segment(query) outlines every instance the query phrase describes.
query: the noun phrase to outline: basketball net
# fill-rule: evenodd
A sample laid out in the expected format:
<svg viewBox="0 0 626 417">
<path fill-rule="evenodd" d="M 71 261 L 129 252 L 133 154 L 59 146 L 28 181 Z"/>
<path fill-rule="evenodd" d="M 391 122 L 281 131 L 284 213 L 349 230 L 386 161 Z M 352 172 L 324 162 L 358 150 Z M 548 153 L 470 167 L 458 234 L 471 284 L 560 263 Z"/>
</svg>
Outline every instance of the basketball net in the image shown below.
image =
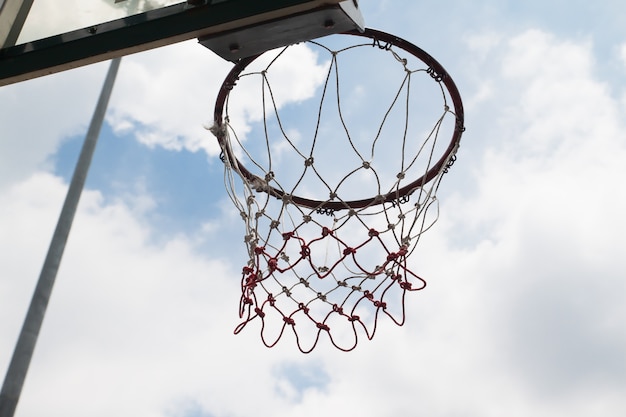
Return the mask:
<svg viewBox="0 0 626 417">
<path fill-rule="evenodd" d="M 238 62 L 225 81 L 216 104 L 214 132 L 222 149 L 226 189 L 245 226 L 244 241 L 249 255 L 242 269 L 239 315 L 242 320 L 235 330 L 236 334 L 253 321 L 258 323 L 263 344 L 272 348 L 286 333 L 292 333 L 301 352 L 311 352 L 325 334 L 336 348 L 346 351 L 354 350 L 360 337 L 373 339 L 379 318 L 386 317 L 401 327 L 405 321 L 405 295 L 422 290 L 427 285 L 409 262 L 423 233 L 435 223 L 440 213 L 437 193 L 442 177 L 453 163 L 463 129 L 463 109 L 457 89 L 443 68 L 422 50 L 398 37 L 367 29 L 363 34 L 338 35 L 274 51 Z M 324 73 L 313 92 L 303 99 L 280 98 L 285 69 L 310 72 L 310 68 L 297 68 L 302 53 L 313 53 Z M 247 101 L 251 92 L 258 91 L 262 114 L 257 122 L 236 122 L 231 107 L 237 92 L 245 93 Z"/>
</svg>

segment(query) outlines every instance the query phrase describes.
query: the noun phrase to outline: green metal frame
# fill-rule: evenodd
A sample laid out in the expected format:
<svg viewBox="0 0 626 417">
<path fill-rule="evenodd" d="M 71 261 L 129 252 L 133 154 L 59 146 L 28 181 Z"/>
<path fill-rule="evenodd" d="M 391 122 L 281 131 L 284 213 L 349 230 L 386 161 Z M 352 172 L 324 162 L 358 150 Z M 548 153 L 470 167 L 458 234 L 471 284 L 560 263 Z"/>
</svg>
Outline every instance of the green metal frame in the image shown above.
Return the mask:
<svg viewBox="0 0 626 417">
<path fill-rule="evenodd" d="M 0 86 L 10 84 L 45 75 L 118 57 L 190 39 L 219 33 L 294 13 L 299 13 L 321 7 L 339 3 L 339 0 L 206 0 L 197 5 L 191 5 L 189 1 L 131 16 L 117 20 L 7 48 L 0 50 Z"/>
</svg>

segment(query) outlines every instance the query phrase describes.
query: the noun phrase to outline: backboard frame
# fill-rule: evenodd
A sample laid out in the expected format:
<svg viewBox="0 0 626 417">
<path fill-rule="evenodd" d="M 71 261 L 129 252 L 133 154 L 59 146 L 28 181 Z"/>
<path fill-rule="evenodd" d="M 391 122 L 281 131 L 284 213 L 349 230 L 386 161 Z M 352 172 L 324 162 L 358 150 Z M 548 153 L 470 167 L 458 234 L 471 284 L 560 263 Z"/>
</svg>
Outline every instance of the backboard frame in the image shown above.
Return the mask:
<svg viewBox="0 0 626 417">
<path fill-rule="evenodd" d="M 283 0 L 261 1 L 239 0 L 205 0 L 201 2 L 195 1 L 188 1 L 130 16 L 112 21 L 6 48 L 0 50 L 0 86 L 6 85 L 62 71 L 175 43 L 194 38 L 208 37 L 245 27 L 304 13 L 330 8 L 338 8 L 342 0 Z M 201 3 L 196 5 L 190 3 Z"/>
</svg>

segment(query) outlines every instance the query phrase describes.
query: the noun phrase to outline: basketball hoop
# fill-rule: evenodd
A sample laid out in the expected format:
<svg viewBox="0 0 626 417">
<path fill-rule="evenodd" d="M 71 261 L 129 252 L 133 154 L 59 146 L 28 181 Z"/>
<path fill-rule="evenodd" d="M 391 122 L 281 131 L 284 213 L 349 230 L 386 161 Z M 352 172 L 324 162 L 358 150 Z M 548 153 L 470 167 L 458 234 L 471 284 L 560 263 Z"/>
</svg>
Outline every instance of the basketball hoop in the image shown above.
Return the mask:
<svg viewBox="0 0 626 417">
<path fill-rule="evenodd" d="M 226 188 L 245 225 L 245 242 L 249 257 L 243 269 L 239 315 L 242 321 L 234 332 L 239 333 L 250 321 L 260 322 L 262 343 L 272 348 L 286 332 L 293 332 L 300 351 L 307 353 L 313 350 L 324 333 L 337 348 L 348 352 L 355 348 L 361 335 L 372 340 L 380 317 L 387 317 L 400 326 L 405 323 L 405 294 L 423 289 L 427 283 L 413 271 L 408 262 L 422 234 L 439 218 L 436 194 L 443 175 L 452 166 L 464 128 L 462 99 L 451 77 L 437 61 L 415 45 L 388 33 L 367 29 L 307 42 L 239 60 L 224 81 L 215 104 L 213 132 L 221 145 Z M 317 68 L 324 71 L 312 92 L 289 98 L 293 92 L 281 87 L 288 70 L 309 74 Z M 249 106 L 251 88 L 260 88 L 259 114 L 247 121 L 238 116 L 236 92 L 247 94 L 239 101 Z M 316 66 L 301 58 L 304 54 L 315 57 Z"/>
</svg>

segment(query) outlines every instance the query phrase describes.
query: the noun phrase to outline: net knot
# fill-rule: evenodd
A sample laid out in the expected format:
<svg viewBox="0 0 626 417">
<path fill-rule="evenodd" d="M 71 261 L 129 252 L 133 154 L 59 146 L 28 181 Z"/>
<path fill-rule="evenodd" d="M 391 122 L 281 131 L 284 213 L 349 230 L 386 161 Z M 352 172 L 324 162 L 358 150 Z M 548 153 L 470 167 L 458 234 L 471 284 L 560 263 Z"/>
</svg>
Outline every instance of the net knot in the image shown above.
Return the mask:
<svg viewBox="0 0 626 417">
<path fill-rule="evenodd" d="M 244 305 L 251 305 L 253 304 L 253 300 L 252 299 L 248 297 L 244 297 L 243 300 L 242 299 Z"/>
<path fill-rule="evenodd" d="M 327 227 L 323 227 L 322 230 L 322 236 L 325 237 L 329 235 L 333 236 L 333 231 Z"/>
<path fill-rule="evenodd" d="M 244 286 L 250 289 L 252 289 L 257 285 L 255 284 L 259 281 L 258 279 L 258 275 L 255 273 L 253 273 L 246 277 Z"/>
<path fill-rule="evenodd" d="M 299 303 L 298 308 L 303 311 L 305 314 L 309 314 L 309 310 L 310 311 L 308 307 L 302 303 Z"/>
<path fill-rule="evenodd" d="M 398 253 L 393 252 L 387 255 L 387 261 L 391 261 L 395 260 L 399 257 Z"/>
<path fill-rule="evenodd" d="M 352 322 L 357 321 L 361 320 L 359 319 L 361 318 L 357 315 L 353 315 L 349 317 L 348 320 Z"/>
<path fill-rule="evenodd" d="M 356 253 L 357 251 L 356 249 L 351 247 L 348 247 L 343 250 L 343 255 L 348 255 Z"/>
<path fill-rule="evenodd" d="M 367 299 L 372 300 L 373 300 L 373 294 L 369 292 L 371 291 L 366 290 L 365 292 L 364 290 L 364 295 Z"/>
<path fill-rule="evenodd" d="M 371 228 L 368 233 L 368 234 L 370 237 L 374 237 L 379 236 L 379 232 L 376 230 L 372 228 Z"/>
<path fill-rule="evenodd" d="M 310 157 L 305 160 L 304 165 L 307 167 L 312 166 L 314 162 L 314 158 L 312 157 Z"/>
<path fill-rule="evenodd" d="M 371 166 L 370 162 L 365 161 L 362 163 L 362 167 L 366 169 L 369 169 Z"/>
<path fill-rule="evenodd" d="M 377 301 L 379 300 L 375 301 L 374 302 L 374 306 L 378 308 L 386 309 L 386 303 L 381 301 Z"/>
<path fill-rule="evenodd" d="M 317 322 L 316 324 L 317 328 L 322 329 L 320 330 L 330 331 L 330 327 L 323 323 Z"/>
<path fill-rule="evenodd" d="M 307 245 L 303 245 L 302 244 L 300 253 L 302 258 L 308 257 L 310 254 L 310 249 Z"/>
<path fill-rule="evenodd" d="M 269 302 L 270 306 L 274 307 L 275 305 L 276 300 L 273 295 L 274 294 L 268 294 L 267 301 Z"/>
<path fill-rule="evenodd" d="M 333 311 L 339 313 L 339 314 L 343 314 L 343 308 L 337 305 L 338 304 L 333 304 Z"/>
<path fill-rule="evenodd" d="M 249 274 L 255 271 L 254 270 L 254 269 L 248 266 L 244 266 L 242 270 L 242 273 L 245 275 Z"/>
<path fill-rule="evenodd" d="M 289 317 L 283 317 L 283 321 L 289 325 L 294 326 L 295 326 L 295 320 Z"/>
<path fill-rule="evenodd" d="M 409 282 L 403 281 L 405 282 L 400 282 L 400 287 L 405 290 L 411 290 L 412 288 L 412 284 Z"/>
<path fill-rule="evenodd" d="M 263 246 L 258 246 L 254 248 L 254 253 L 258 255 L 263 254 L 265 250 L 265 247 Z"/>
<path fill-rule="evenodd" d="M 278 262 L 276 258 L 270 258 L 268 261 L 268 267 L 270 271 L 270 273 L 275 271 L 276 270 L 278 266 Z"/>
<path fill-rule="evenodd" d="M 286 232 L 282 234 L 283 240 L 288 240 L 294 236 L 294 232 L 292 231 L 290 232 Z"/>
<path fill-rule="evenodd" d="M 257 315 L 262 318 L 266 317 L 265 316 L 265 313 L 258 307 L 257 306 L 254 310 Z"/>
</svg>

